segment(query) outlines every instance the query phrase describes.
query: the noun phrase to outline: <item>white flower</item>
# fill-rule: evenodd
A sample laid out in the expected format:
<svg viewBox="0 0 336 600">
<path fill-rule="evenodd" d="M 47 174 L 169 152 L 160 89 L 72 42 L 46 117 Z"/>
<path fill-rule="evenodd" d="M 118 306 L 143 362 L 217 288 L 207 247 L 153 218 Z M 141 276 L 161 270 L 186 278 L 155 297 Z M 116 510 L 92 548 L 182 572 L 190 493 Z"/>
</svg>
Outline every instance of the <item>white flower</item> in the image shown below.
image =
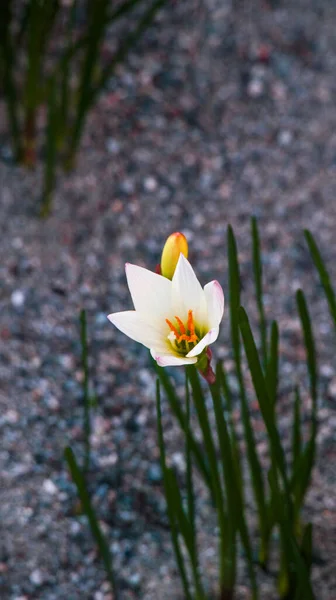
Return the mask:
<svg viewBox="0 0 336 600">
<path fill-rule="evenodd" d="M 128 285 L 132 298 L 135 310 L 108 314 L 108 319 L 121 331 L 134 340 L 149 348 L 152 356 L 160 366 L 171 366 L 196 363 L 205 349 L 217 339 L 224 310 L 224 293 L 218 281 L 212 281 L 202 288 L 188 260 L 181 253 L 172 280 L 166 278 L 141 267 L 127 263 L 125 268 Z"/>
</svg>

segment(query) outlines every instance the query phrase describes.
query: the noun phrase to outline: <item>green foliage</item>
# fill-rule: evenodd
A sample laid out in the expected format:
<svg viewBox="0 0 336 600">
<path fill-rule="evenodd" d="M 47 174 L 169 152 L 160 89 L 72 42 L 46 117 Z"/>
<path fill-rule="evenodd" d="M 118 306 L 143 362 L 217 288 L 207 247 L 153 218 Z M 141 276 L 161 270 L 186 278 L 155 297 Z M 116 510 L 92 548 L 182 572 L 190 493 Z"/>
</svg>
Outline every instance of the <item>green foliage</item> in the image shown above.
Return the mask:
<svg viewBox="0 0 336 600">
<path fill-rule="evenodd" d="M 308 439 L 303 423 L 308 420 L 303 408 L 299 384 L 294 387 L 290 453 L 285 451 L 278 423 L 279 391 L 281 387 L 281 370 L 279 366 L 279 326 L 275 320 L 268 328 L 263 305 L 261 259 L 257 222 L 252 220 L 252 260 L 254 267 L 260 346 L 259 350 L 247 313 L 241 305 L 241 281 L 236 240 L 232 228 L 228 229 L 229 280 L 231 339 L 235 367 L 229 378 L 225 365 L 219 362 L 216 368 L 216 381 L 205 390 L 194 365 L 186 366 L 185 407 L 166 371 L 155 364 L 157 375 L 156 401 L 158 441 L 169 525 L 177 564 L 185 598 L 189 600 L 233 600 L 236 582 L 238 550 L 243 549 L 248 570 L 253 600 L 259 600 L 256 568 L 268 569 L 270 546 L 274 541 L 273 530 L 278 530 L 277 571 L 274 575 L 280 600 L 315 600 L 310 577 L 313 552 L 313 525 L 302 521 L 302 512 L 315 461 L 317 426 L 318 374 L 316 350 L 311 319 L 303 290 L 297 290 L 296 303 L 302 329 L 302 339 L 306 352 L 307 373 L 312 404 Z M 65 455 L 85 513 L 101 553 L 112 588 L 116 594 L 110 553 L 92 506 L 83 474 L 88 469 L 90 460 L 90 405 L 88 372 L 86 318 L 83 310 L 80 315 L 82 351 L 84 406 L 84 427 L 86 439 L 86 452 L 83 472 L 78 467 L 71 448 L 66 448 Z M 200 558 L 195 469 L 205 485 L 217 521 L 218 541 L 218 586 L 215 592 L 210 589 L 212 583 L 205 579 Z M 162 421 L 162 408 L 165 400 L 181 431 L 185 444 L 186 480 L 181 484 L 169 462 Z M 268 445 L 268 465 L 266 469 L 259 455 L 250 409 L 251 392 L 247 382 L 247 370 L 251 378 Z M 334 319 L 334 295 L 327 270 L 311 234 L 305 233 Z M 258 519 L 258 540 L 253 542 L 248 523 L 245 498 L 246 494 L 242 465 L 248 468 Z M 241 445 L 236 426 L 237 408 L 244 431 Z M 231 377 L 236 377 L 238 393 L 232 393 Z M 211 409 L 206 403 L 211 400 Z"/>
<path fill-rule="evenodd" d="M 232 228 L 228 227 L 228 244 L 231 344 L 240 399 L 240 414 L 243 427 L 243 439 L 259 522 L 260 547 L 257 555 L 260 568 L 267 569 L 272 532 L 276 527 L 279 531 L 278 564 L 277 582 L 279 595 L 282 600 L 314 600 L 310 578 L 312 558 L 312 525 L 303 524 L 301 514 L 315 459 L 317 424 L 318 375 L 315 346 L 311 322 L 305 297 L 301 289 L 297 293 L 297 307 L 302 326 L 302 336 L 307 356 L 307 366 L 312 400 L 311 427 L 309 439 L 304 445 L 303 416 L 299 386 L 294 390 L 291 460 L 287 459 L 277 421 L 278 388 L 281 383 L 281 371 L 279 367 L 279 326 L 275 320 L 268 330 L 263 301 L 260 243 L 257 223 L 254 218 L 251 223 L 252 239 L 252 259 L 256 293 L 256 302 L 259 315 L 259 338 L 261 346 L 260 353 L 246 312 L 241 305 L 241 280 L 236 240 Z M 213 405 L 212 419 L 206 404 L 207 397 L 200 383 L 195 366 L 186 367 L 187 378 L 190 383 L 191 402 L 202 438 L 202 447 L 197 443 L 189 424 L 189 388 L 186 389 L 187 401 L 186 415 L 182 412 L 181 404 L 164 369 L 157 367 L 157 372 L 173 413 L 187 441 L 187 464 L 193 461 L 208 488 L 218 520 L 219 550 L 218 598 L 229 599 L 233 597 L 236 577 L 237 543 L 239 538 L 244 550 L 250 577 L 253 598 L 258 598 L 254 557 L 257 549 L 252 546 L 247 522 L 242 469 L 244 458 L 235 426 L 234 411 L 234 398 L 224 364 L 217 363 L 215 384 L 208 385 Z M 191 541 L 196 539 L 194 513 L 195 507 L 192 489 L 187 481 L 186 489 L 188 510 L 182 521 L 183 491 L 177 496 L 175 480 L 170 482 L 170 494 L 174 494 L 169 510 L 182 513 L 174 521 L 174 545 L 181 538 L 189 551 L 189 567 L 182 551 L 178 557 L 180 572 L 189 573 L 196 555 L 191 556 Z M 269 468 L 267 474 L 261 463 L 250 413 L 248 388 L 246 384 L 245 367 L 241 351 L 242 344 L 265 429 L 269 452 Z M 195 582 L 190 580 L 187 597 L 198 598 Z M 161 456 L 166 453 L 160 420 L 160 440 Z M 210 424 L 214 418 L 215 428 Z M 193 553 L 197 546 L 194 542 Z"/>
<path fill-rule="evenodd" d="M 44 179 L 40 209 L 41 216 L 47 216 L 50 211 L 58 164 L 67 170 L 74 168 L 76 156 L 89 112 L 114 72 L 117 65 L 124 61 L 130 49 L 134 47 L 144 32 L 152 23 L 159 10 L 167 0 L 122 0 L 116 7 L 113 0 L 87 0 L 81 3 L 75 0 L 67 6 L 58 0 L 28 0 L 21 6 L 13 0 L 3 0 L 0 12 L 0 81 L 7 107 L 9 128 L 15 160 L 29 167 L 35 167 L 38 150 L 37 126 L 41 112 L 46 114 L 43 155 L 44 161 Z M 103 59 L 103 48 L 109 28 L 118 22 L 117 35 L 119 39 L 114 53 L 107 61 Z"/>
</svg>

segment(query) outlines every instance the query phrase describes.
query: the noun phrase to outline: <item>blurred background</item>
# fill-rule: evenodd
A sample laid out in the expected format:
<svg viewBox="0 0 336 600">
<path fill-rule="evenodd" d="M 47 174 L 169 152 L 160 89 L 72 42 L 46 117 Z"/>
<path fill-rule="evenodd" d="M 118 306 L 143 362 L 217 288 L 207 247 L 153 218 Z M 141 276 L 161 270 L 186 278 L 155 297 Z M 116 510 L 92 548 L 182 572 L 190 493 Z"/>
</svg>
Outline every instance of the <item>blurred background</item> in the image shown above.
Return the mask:
<svg viewBox="0 0 336 600">
<path fill-rule="evenodd" d="M 154 270 L 167 235 L 180 230 L 188 237 L 191 259 L 202 284 L 216 277 L 227 290 L 226 227 L 230 222 L 237 236 L 243 281 L 243 301 L 252 318 L 256 318 L 251 277 L 250 216 L 258 216 L 263 251 L 267 317 L 278 319 L 281 329 L 281 368 L 290 381 L 294 368 L 304 370 L 304 356 L 295 309 L 294 292 L 300 285 L 308 295 L 316 329 L 321 368 L 321 394 L 318 462 L 306 508 L 313 523 L 319 554 L 312 577 L 320 592 L 318 600 L 334 598 L 336 545 L 334 448 L 336 375 L 328 313 L 303 238 L 303 227 L 309 227 L 319 242 L 332 275 L 336 276 L 335 258 L 336 190 L 336 37 L 336 4 L 331 0 L 119 0 L 2 0 L 0 10 L 0 314 L 0 598 L 6 600 L 111 599 L 106 578 L 63 460 L 63 448 L 70 442 L 80 455 L 83 447 L 81 346 L 79 332 L 79 310 L 87 309 L 91 383 L 94 395 L 90 489 L 123 586 L 123 598 L 161 599 L 181 597 L 165 514 L 154 408 L 155 379 L 146 351 L 112 328 L 105 317 L 109 312 L 131 308 L 123 267 L 127 260 Z M 166 411 L 165 420 L 173 463 L 179 473 L 185 469 L 180 440 Z M 200 518 L 205 517 L 204 542 L 211 549 L 213 526 L 207 519 L 207 500 L 199 496 Z M 231 362 L 225 318 L 215 357 Z M 285 433 L 290 389 L 281 389 L 282 428 Z M 237 599 L 249 598 L 242 566 Z M 273 598 L 266 575 L 262 583 L 265 597 Z M 178 385 L 184 386 L 182 374 L 177 368 L 173 373 Z M 261 436 L 259 450 L 266 450 Z"/>
</svg>

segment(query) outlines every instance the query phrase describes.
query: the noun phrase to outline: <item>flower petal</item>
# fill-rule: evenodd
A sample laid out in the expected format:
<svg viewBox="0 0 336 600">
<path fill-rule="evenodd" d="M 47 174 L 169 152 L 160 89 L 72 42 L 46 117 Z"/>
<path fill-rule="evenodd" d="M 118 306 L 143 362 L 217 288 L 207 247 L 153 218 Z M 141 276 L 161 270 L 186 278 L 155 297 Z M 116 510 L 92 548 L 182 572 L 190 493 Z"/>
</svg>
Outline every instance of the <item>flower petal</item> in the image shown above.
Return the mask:
<svg viewBox="0 0 336 600">
<path fill-rule="evenodd" d="M 155 321 L 162 321 L 163 325 L 172 312 L 172 285 L 171 281 L 164 277 L 139 266 L 128 263 L 126 263 L 125 268 L 128 286 L 131 294 L 135 310 L 141 314 L 148 316 Z"/>
<path fill-rule="evenodd" d="M 187 358 L 192 357 L 198 356 L 205 348 L 216 340 L 218 336 L 219 332 L 219 327 L 213 327 L 198 343 L 186 356 Z"/>
<path fill-rule="evenodd" d="M 189 262 L 182 253 L 180 255 L 178 262 L 172 281 L 173 305 L 175 312 L 182 320 L 186 320 L 189 310 L 193 311 L 194 320 L 200 328 L 204 326 L 207 319 L 205 295 L 201 285 L 196 276 Z"/>
<path fill-rule="evenodd" d="M 162 367 L 171 366 L 178 366 L 188 364 L 193 364 L 197 362 L 197 358 L 193 358 L 181 357 L 169 354 L 159 354 L 156 350 L 151 350 L 151 355 L 156 361 L 158 365 Z"/>
<path fill-rule="evenodd" d="M 113 313 L 108 315 L 108 319 L 122 332 L 132 339 L 142 344 L 148 348 L 157 348 L 159 352 L 166 353 L 168 344 L 162 332 L 152 324 L 142 317 L 135 311 L 122 311 L 124 312 Z"/>
<path fill-rule="evenodd" d="M 208 315 L 208 320 L 210 328 L 218 327 L 222 319 L 224 311 L 224 295 L 223 290 L 221 286 L 218 281 L 214 280 L 205 285 L 204 290 L 207 305 Z"/>
</svg>

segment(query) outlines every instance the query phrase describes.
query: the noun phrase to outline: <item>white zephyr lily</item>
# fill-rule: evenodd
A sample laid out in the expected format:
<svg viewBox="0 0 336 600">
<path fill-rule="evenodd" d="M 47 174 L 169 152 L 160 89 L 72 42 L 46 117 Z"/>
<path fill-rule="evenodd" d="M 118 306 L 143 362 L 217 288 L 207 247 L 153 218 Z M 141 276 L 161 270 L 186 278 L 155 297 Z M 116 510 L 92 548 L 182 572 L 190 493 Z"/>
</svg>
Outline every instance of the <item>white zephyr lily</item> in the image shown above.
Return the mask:
<svg viewBox="0 0 336 600">
<path fill-rule="evenodd" d="M 108 319 L 121 331 L 131 338 L 150 349 L 151 354 L 158 364 L 163 367 L 196 363 L 205 349 L 217 339 L 224 310 L 224 295 L 221 285 L 216 281 L 212 281 L 202 288 L 188 260 L 181 252 L 172 280 L 150 271 L 142 267 L 127 263 L 125 268 L 128 285 L 132 298 L 135 310 L 113 313 L 108 315 Z"/>
</svg>

